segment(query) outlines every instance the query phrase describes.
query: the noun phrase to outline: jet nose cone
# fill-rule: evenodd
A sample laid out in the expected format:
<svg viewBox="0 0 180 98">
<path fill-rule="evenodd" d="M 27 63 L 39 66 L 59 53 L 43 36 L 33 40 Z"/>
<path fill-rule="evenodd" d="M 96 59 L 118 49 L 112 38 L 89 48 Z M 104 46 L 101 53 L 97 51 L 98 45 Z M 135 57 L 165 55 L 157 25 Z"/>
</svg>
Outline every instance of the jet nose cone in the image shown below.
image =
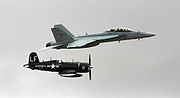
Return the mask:
<svg viewBox="0 0 180 98">
<path fill-rule="evenodd" d="M 157 35 L 153 33 L 148 33 L 149 38 L 150 37 L 155 36 Z"/>
<path fill-rule="evenodd" d="M 142 35 L 143 38 L 155 36 L 156 34 L 148 32 L 143 32 Z"/>
</svg>

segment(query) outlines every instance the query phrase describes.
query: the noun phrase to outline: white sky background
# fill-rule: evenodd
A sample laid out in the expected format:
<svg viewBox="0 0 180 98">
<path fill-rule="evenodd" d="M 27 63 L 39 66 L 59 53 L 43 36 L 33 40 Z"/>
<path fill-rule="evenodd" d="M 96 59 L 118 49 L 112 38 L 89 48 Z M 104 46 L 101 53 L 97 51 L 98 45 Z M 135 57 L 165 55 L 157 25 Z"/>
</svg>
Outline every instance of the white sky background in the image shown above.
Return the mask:
<svg viewBox="0 0 180 98">
<path fill-rule="evenodd" d="M 180 1 L 178 0 L 70 0 L 0 0 L 0 40 L 1 44 L 0 59 L 0 97 L 3 98 L 37 98 L 41 97 L 48 98 L 110 98 L 179 98 L 180 96 L 180 48 L 180 34 L 179 30 L 180 26 Z M 100 44 L 99 46 L 87 49 L 73 50 L 56 50 L 38 51 L 43 48 L 47 42 L 55 40 L 54 39 L 50 29 L 55 24 L 59 24 L 61 23 L 72 32 L 75 36 L 79 35 L 90 34 L 104 31 L 110 28 L 119 26 L 128 27 L 140 31 L 152 32 L 158 34 L 155 37 L 144 39 L 138 42 L 137 40 L 123 41 L 119 44 L 116 42 L 112 43 Z M 66 61 L 71 61 L 71 59 L 75 59 L 75 61 L 88 61 L 88 54 L 92 54 L 92 64 L 94 68 L 92 72 L 92 81 L 88 81 L 88 74 L 84 74 L 84 77 L 72 79 L 59 77 L 57 73 L 34 71 L 22 67 L 28 60 L 28 56 L 31 51 L 35 51 L 38 53 L 40 60 L 47 60 L 51 57 L 54 59 L 62 59 Z"/>
</svg>

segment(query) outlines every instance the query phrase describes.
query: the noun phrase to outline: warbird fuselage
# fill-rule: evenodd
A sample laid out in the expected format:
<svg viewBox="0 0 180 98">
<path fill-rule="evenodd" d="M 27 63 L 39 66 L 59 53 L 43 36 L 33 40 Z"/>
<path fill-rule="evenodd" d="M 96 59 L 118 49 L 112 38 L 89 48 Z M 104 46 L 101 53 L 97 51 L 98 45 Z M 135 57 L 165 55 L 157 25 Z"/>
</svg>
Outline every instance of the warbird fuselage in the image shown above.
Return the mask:
<svg viewBox="0 0 180 98">
<path fill-rule="evenodd" d="M 57 60 L 53 60 L 40 62 L 39 61 L 37 54 L 34 52 L 32 52 L 29 57 L 29 63 L 24 65 L 23 66 L 27 68 L 29 68 L 33 70 L 49 71 L 54 72 L 58 72 L 59 75 L 63 77 L 80 77 L 83 75 L 79 73 L 89 73 L 89 78 L 91 81 L 91 68 L 92 70 L 91 62 L 91 58 L 89 55 L 89 63 L 81 62 L 65 62 Z"/>
<path fill-rule="evenodd" d="M 101 43 L 117 41 L 128 40 L 132 39 L 136 39 L 140 40 L 140 39 L 154 36 L 156 35 L 148 32 L 146 32 L 134 31 L 130 29 L 124 28 L 115 28 L 102 32 L 96 34 L 92 34 L 90 35 L 86 34 L 85 36 L 80 36 L 76 37 L 62 25 L 61 24 L 59 25 L 55 25 L 54 28 L 51 28 L 53 34 L 55 39 L 55 42 L 53 41 L 46 44 L 46 48 L 45 48 L 41 50 L 48 49 L 71 49 L 86 48 L 96 46 L 100 44 Z"/>
</svg>

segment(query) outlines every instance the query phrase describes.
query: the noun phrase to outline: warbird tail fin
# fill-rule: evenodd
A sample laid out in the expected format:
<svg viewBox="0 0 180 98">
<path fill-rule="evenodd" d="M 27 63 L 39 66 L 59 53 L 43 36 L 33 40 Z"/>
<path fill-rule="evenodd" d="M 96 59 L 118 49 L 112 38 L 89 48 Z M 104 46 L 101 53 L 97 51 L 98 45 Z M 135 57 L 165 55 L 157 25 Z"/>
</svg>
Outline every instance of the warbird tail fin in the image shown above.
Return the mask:
<svg viewBox="0 0 180 98">
<path fill-rule="evenodd" d="M 57 41 L 55 42 L 59 42 L 68 43 L 74 41 L 74 35 L 69 31 L 61 24 L 57 25 L 54 25 L 54 28 L 51 28 L 52 31 L 55 39 Z"/>
<path fill-rule="evenodd" d="M 32 63 L 39 63 L 39 59 L 36 52 L 31 52 L 29 56 L 29 64 Z"/>
</svg>

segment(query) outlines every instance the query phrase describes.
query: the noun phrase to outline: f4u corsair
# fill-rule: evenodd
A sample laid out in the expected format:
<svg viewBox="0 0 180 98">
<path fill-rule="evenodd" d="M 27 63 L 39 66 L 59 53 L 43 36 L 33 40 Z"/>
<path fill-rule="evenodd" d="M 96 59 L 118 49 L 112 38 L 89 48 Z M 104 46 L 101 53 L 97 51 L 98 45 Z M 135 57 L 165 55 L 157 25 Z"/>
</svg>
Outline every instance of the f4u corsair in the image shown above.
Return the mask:
<svg viewBox="0 0 180 98">
<path fill-rule="evenodd" d="M 32 52 L 29 56 L 29 63 L 24 65 L 23 66 L 27 68 L 29 68 L 33 70 L 35 69 L 38 70 L 45 71 L 58 72 L 59 75 L 63 77 L 80 77 L 83 75 L 79 73 L 89 73 L 89 80 L 91 80 L 91 70 L 93 67 L 91 65 L 91 57 L 89 54 L 89 63 L 81 62 L 65 62 L 57 60 L 53 60 L 40 62 L 38 57 L 36 53 L 34 52 Z"/>
<path fill-rule="evenodd" d="M 59 25 L 54 25 L 54 28 L 51 28 L 53 34 L 55 39 L 55 42 L 53 41 L 46 44 L 46 48 L 45 48 L 41 50 L 48 49 L 69 49 L 86 48 L 96 46 L 100 44 L 100 43 L 116 41 L 128 40 L 132 39 L 136 39 L 141 40 L 139 39 L 155 36 L 155 34 L 144 32 L 136 31 L 130 30 L 132 29 L 122 28 L 116 28 L 108 30 L 107 31 L 96 34 L 87 35 L 87 34 L 84 36 L 80 36 L 76 37 L 61 24 Z"/>
</svg>

